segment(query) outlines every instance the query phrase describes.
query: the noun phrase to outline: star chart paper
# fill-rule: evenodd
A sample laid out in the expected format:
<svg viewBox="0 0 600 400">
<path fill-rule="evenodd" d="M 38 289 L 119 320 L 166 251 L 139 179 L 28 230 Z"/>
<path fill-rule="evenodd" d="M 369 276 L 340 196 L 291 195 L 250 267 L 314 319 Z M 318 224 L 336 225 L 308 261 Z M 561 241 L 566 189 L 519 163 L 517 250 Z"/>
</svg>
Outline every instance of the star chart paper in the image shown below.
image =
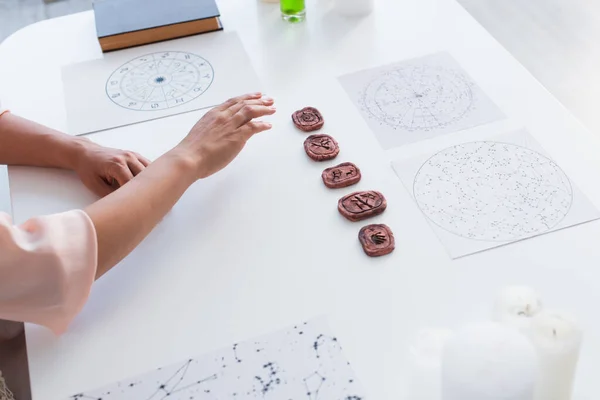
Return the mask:
<svg viewBox="0 0 600 400">
<path fill-rule="evenodd" d="M 217 32 L 138 47 L 104 54 L 102 59 L 66 66 L 62 69 L 69 132 L 78 135 L 122 126 L 209 107 L 219 104 L 231 97 L 260 90 L 260 82 L 236 33 Z"/>
<path fill-rule="evenodd" d="M 324 319 L 316 319 L 311 321 L 249 341 L 235 344 L 227 348 L 150 372 L 135 378 L 127 379 L 101 389 L 74 395 L 69 399 L 136 400 L 200 400 L 231 399 L 248 400 L 252 399 L 337 400 L 366 400 L 364 392 L 348 362 L 343 356 L 340 341 L 331 333 Z"/>
<path fill-rule="evenodd" d="M 497 136 L 493 139 L 461 143 L 433 154 L 429 154 L 409 160 L 392 162 L 392 166 L 405 187 L 413 197 L 417 205 L 452 258 L 456 258 L 594 220 L 600 218 L 600 214 L 590 201 L 577 189 L 558 165 L 552 161 L 537 142 L 525 130 Z"/>
<path fill-rule="evenodd" d="M 384 149 L 388 149 L 495 121 L 504 118 L 503 114 L 449 54 L 442 52 L 420 58 L 372 69 L 357 72 L 340 77 L 340 82 Z"/>
</svg>

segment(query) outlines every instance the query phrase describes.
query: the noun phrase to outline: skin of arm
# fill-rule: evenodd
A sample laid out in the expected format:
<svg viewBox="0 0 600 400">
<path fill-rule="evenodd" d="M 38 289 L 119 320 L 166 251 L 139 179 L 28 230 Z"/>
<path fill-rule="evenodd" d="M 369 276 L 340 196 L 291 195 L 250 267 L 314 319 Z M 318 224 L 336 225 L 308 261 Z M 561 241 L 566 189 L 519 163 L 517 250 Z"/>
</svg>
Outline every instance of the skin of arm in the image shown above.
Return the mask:
<svg viewBox="0 0 600 400">
<path fill-rule="evenodd" d="M 85 138 L 71 136 L 9 113 L 0 116 L 0 164 L 58 168 L 72 170 L 77 174 L 86 187 L 100 197 L 107 195 L 126 183 L 143 170 L 150 162 L 140 155 L 135 153 L 101 146 Z"/>
<path fill-rule="evenodd" d="M 179 199 L 191 184 L 220 170 L 232 161 L 242 149 L 249 138 L 255 134 L 270 129 L 271 125 L 253 119 L 274 113 L 273 99 L 263 98 L 259 92 L 233 98 L 209 111 L 192 129 L 185 139 L 176 147 L 152 163 L 135 153 L 101 147 L 87 139 L 68 135 L 9 113 L 0 116 L 0 164 L 58 168 L 74 170 L 88 188 L 100 196 L 106 196 L 84 209 L 95 226 L 98 246 L 98 258 L 96 278 L 100 277 L 132 251 L 162 219 Z"/>
<path fill-rule="evenodd" d="M 197 167 L 191 157 L 186 157 L 183 152 L 171 151 L 158 159 L 134 179 L 118 190 L 89 206 L 85 210 L 92 220 L 97 233 L 98 249 L 98 261 L 96 279 L 100 277 L 127 255 L 142 241 L 167 213 L 196 179 Z"/>
<path fill-rule="evenodd" d="M 85 209 L 95 228 L 98 248 L 97 268 L 95 279 L 99 278 L 125 257 L 142 241 L 170 210 L 192 183 L 215 173 L 231 162 L 254 134 L 270 129 L 272 125 L 253 119 L 274 113 L 273 100 L 264 98 L 258 93 L 231 99 L 210 111 L 195 125 L 187 136 L 180 144 L 151 164 L 148 160 L 135 153 L 105 148 L 83 138 L 73 137 L 8 113 L 0 115 L 0 164 L 58 168 L 74 170 L 89 189 L 100 196 L 105 196 Z M 0 320 L 0 341 L 13 338 L 23 331 L 23 323 Z"/>
<path fill-rule="evenodd" d="M 192 129 L 179 145 L 156 160 L 132 180 L 118 190 L 94 203 L 85 209 L 96 229 L 98 248 L 98 259 L 96 279 L 100 277 L 130 253 L 152 230 L 164 217 L 184 193 L 190 185 L 198 180 L 212 175 L 230 163 L 243 148 L 250 137 L 257 133 L 270 129 L 271 125 L 253 119 L 274 113 L 273 101 L 257 93 L 232 99 L 208 112 Z"/>
<path fill-rule="evenodd" d="M 83 138 L 73 137 L 36 123 L 9 113 L 7 113 L 0 118 L 0 164 L 13 165 L 22 165 L 42 167 L 50 167 L 75 170 L 79 156 L 90 141 Z"/>
</svg>

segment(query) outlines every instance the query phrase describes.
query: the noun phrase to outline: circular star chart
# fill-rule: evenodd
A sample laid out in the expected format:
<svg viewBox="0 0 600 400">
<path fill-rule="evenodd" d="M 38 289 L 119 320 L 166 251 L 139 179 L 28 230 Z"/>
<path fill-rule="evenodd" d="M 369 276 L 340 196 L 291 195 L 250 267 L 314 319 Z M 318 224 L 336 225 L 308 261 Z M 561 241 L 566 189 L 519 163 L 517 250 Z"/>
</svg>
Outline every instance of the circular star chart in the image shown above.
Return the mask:
<svg viewBox="0 0 600 400">
<path fill-rule="evenodd" d="M 573 200 L 571 182 L 557 164 L 539 153 L 517 145 L 489 141 L 467 143 L 448 148 L 434 155 L 422 165 L 414 180 L 413 192 L 419 208 L 436 225 L 452 233 L 465 238 L 487 241 L 511 241 L 549 231 L 558 225 L 570 210 Z"/>
<path fill-rule="evenodd" d="M 113 102 L 122 107 L 133 110 L 144 111 L 153 111 L 167 109 L 185 104 L 195 99 L 204 93 L 213 82 L 214 72 L 213 68 L 207 60 L 195 54 L 184 52 L 163 52 L 145 55 L 132 60 L 115 70 L 108 79 L 106 85 L 106 93 Z"/>
<path fill-rule="evenodd" d="M 470 82 L 459 72 L 440 66 L 422 64 L 418 65 L 403 66 L 383 74 L 376 78 L 368 85 L 363 93 L 362 100 L 363 106 L 372 118 L 395 129 L 400 129 L 410 131 L 426 131 L 446 127 L 463 118 L 473 107 L 473 95 Z"/>
</svg>

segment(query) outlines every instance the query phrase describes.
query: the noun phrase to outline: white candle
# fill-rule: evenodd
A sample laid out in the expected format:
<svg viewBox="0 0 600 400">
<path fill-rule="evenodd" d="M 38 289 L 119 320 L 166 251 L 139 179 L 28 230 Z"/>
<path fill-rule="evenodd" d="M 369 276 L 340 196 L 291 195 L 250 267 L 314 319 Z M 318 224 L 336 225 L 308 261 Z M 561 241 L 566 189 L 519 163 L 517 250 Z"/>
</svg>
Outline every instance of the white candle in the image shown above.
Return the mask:
<svg viewBox="0 0 600 400">
<path fill-rule="evenodd" d="M 414 400 L 441 400 L 441 368 L 442 352 L 447 339 L 452 335 L 452 331 L 445 329 L 427 329 L 418 333 L 414 342 L 410 347 L 410 359 L 411 363 L 409 372 L 408 391 L 407 399 Z"/>
<path fill-rule="evenodd" d="M 537 359 L 534 347 L 528 339 L 517 330 L 495 322 L 489 322 L 465 327 L 448 339 L 443 352 L 442 365 L 442 400 L 533 400 L 537 367 Z"/>
<path fill-rule="evenodd" d="M 555 311 L 544 311 L 533 318 L 530 333 L 530 338 L 537 351 L 540 367 L 536 385 L 535 400 L 567 400 L 571 399 L 575 375 L 582 339 L 582 331 L 574 320 L 565 314 Z"/>
<path fill-rule="evenodd" d="M 510 286 L 501 290 L 496 299 L 494 307 L 493 317 L 495 321 L 517 328 L 524 334 L 530 329 L 532 318 L 542 311 L 542 302 L 540 297 L 536 291 L 531 288 L 523 286 Z"/>
</svg>

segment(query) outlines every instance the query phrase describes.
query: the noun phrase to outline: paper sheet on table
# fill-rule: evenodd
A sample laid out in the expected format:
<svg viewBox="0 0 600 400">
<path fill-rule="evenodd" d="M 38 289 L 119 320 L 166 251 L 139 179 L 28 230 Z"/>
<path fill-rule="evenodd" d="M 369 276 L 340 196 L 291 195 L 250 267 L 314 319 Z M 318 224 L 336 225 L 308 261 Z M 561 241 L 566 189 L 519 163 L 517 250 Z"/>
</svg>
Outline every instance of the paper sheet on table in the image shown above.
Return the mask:
<svg viewBox="0 0 600 400">
<path fill-rule="evenodd" d="M 101 59 L 65 66 L 62 71 L 69 132 L 78 135 L 117 127 L 209 107 L 219 104 L 232 97 L 246 93 L 260 91 L 260 83 L 241 42 L 236 33 L 216 32 L 107 53 Z"/>
<path fill-rule="evenodd" d="M 550 159 L 543 149 L 527 131 L 523 130 L 497 136 L 490 140 L 461 143 L 433 154 L 427 154 L 408 160 L 394 161 L 392 165 L 396 173 L 452 258 L 456 258 L 594 220 L 600 218 L 600 213 L 578 188 L 573 184 L 558 165 Z"/>
<path fill-rule="evenodd" d="M 450 54 L 443 52 L 432 55 L 345 75 L 338 79 L 384 149 L 387 149 L 492 122 L 504 118 L 504 114 L 500 110 L 458 64 Z"/>
<path fill-rule="evenodd" d="M 319 318 L 245 342 L 199 357 L 194 358 L 107 386 L 101 389 L 74 395 L 71 399 L 138 400 L 156 400 L 166 398 L 174 400 L 203 399 L 323 399 L 358 400 L 365 399 L 364 391 L 349 364 L 342 353 L 340 342 L 330 331 L 325 319 Z"/>
</svg>

